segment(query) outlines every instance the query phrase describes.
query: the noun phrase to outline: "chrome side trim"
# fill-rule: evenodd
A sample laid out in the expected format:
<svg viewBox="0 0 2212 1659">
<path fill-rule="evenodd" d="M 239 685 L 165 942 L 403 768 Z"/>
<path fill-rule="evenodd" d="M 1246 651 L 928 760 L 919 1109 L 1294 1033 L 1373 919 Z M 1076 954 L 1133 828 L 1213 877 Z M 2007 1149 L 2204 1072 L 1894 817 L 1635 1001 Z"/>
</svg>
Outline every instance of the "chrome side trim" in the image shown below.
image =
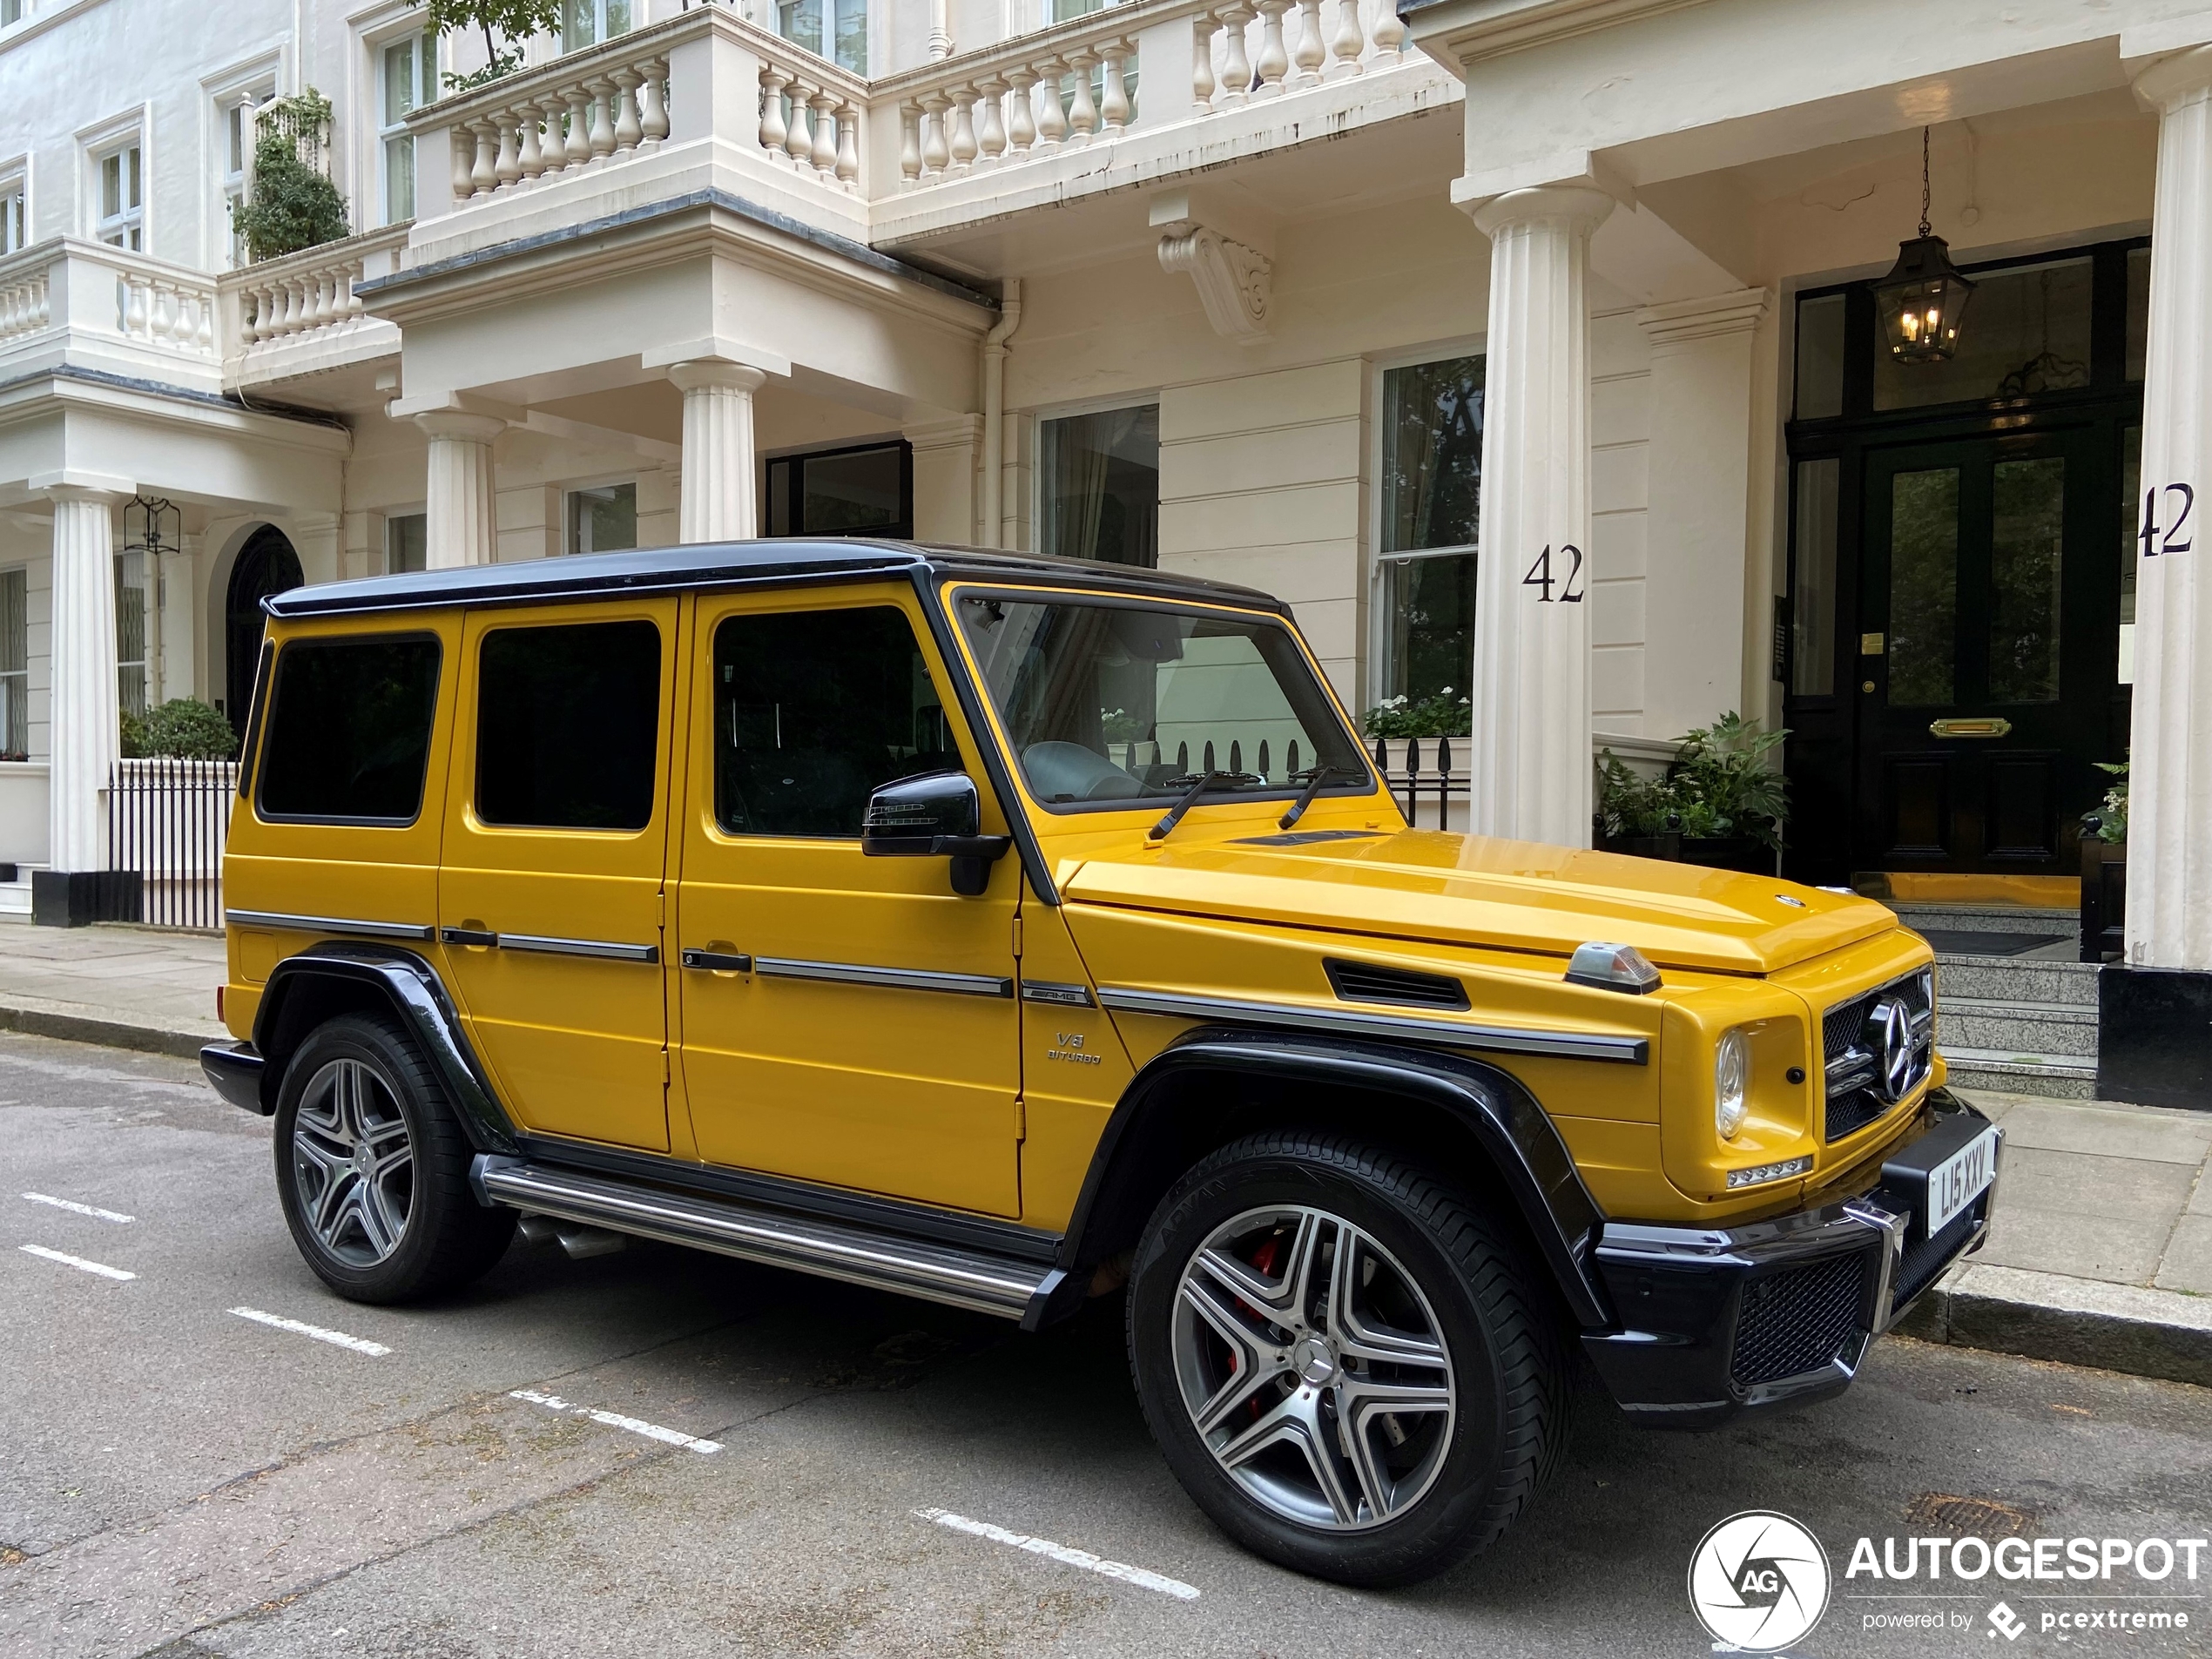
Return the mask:
<svg viewBox="0 0 2212 1659">
<path fill-rule="evenodd" d="M 496 945 L 501 949 L 651 964 L 659 961 L 658 946 L 502 933 L 496 935 Z"/>
<path fill-rule="evenodd" d="M 1092 1007 L 1096 1005 L 1089 987 L 1082 984 L 1024 980 L 1021 986 L 1021 997 L 1024 1001 L 1071 1007 Z"/>
<path fill-rule="evenodd" d="M 233 909 L 226 909 L 226 924 L 290 930 L 423 941 L 433 940 L 435 931 L 432 926 L 362 920 Z"/>
<path fill-rule="evenodd" d="M 753 971 L 765 977 L 797 979 L 933 992 L 1010 998 L 1015 991 L 1012 978 L 762 956 L 752 957 Z"/>
<path fill-rule="evenodd" d="M 506 1157 L 478 1157 L 472 1170 L 473 1183 L 489 1200 L 523 1210 L 932 1300 L 1018 1320 L 1053 1269 L 1049 1264 L 1016 1262 L 981 1252 L 765 1209 L 735 1200 L 708 1199 Z"/>
<path fill-rule="evenodd" d="M 1258 1022 L 1341 1035 L 1480 1051 L 1528 1054 L 1640 1065 L 1649 1063 L 1649 1041 L 1643 1038 L 1465 1024 L 1447 1021 L 1352 1013 L 1334 1008 L 1285 1005 L 1150 991 L 1135 988 L 1101 986 L 1098 1000 L 1110 1010 L 1162 1015 L 1211 1022 Z"/>
</svg>

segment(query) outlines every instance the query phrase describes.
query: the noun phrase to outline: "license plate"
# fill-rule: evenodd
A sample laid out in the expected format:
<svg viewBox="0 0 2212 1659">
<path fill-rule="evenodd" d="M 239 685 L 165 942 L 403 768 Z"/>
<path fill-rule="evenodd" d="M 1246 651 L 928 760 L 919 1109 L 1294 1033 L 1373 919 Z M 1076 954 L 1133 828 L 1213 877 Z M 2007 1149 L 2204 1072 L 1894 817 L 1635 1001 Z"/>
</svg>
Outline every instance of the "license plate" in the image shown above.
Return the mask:
<svg viewBox="0 0 2212 1659">
<path fill-rule="evenodd" d="M 1926 1236 L 1932 1237 L 1969 1208 L 1994 1179 L 1998 1136 L 1994 1127 L 1984 1130 L 1959 1150 L 1928 1172 Z"/>
</svg>

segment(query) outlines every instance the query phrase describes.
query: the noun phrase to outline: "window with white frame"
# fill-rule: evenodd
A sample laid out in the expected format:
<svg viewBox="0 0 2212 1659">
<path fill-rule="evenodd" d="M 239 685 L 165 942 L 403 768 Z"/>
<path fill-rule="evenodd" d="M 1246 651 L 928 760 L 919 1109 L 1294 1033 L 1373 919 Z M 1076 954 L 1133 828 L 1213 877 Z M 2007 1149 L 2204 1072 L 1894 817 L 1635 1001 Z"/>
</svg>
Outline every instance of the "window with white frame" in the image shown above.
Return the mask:
<svg viewBox="0 0 2212 1659">
<path fill-rule="evenodd" d="M 1379 552 L 1384 585 L 1380 679 L 1383 698 L 1418 704 L 1435 698 L 1460 700 L 1471 678 L 1477 570 L 1477 532 L 1483 419 L 1484 359 L 1476 354 L 1387 369 L 1383 377 Z"/>
<path fill-rule="evenodd" d="M 574 51 L 628 32 L 633 25 L 633 0 L 562 0 L 562 44 L 563 51 Z"/>
<path fill-rule="evenodd" d="M 388 515 L 385 521 L 385 573 L 401 574 L 423 571 L 427 567 L 427 513 L 421 512 Z"/>
<path fill-rule="evenodd" d="M 26 11 L 25 0 L 0 0 L 0 27 L 5 27 L 21 21 Z"/>
<path fill-rule="evenodd" d="M 777 32 L 798 45 L 858 75 L 867 74 L 867 0 L 779 0 L 774 8 Z"/>
<path fill-rule="evenodd" d="M 27 186 L 23 178 L 19 176 L 0 180 L 0 255 L 13 253 L 28 246 Z"/>
<path fill-rule="evenodd" d="M 409 35 L 381 45 L 378 56 L 381 206 L 383 224 L 395 224 L 411 219 L 416 212 L 415 141 L 404 125 L 408 112 L 437 98 L 435 37 L 427 32 Z"/>
<path fill-rule="evenodd" d="M 233 268 L 245 265 L 249 260 L 236 213 L 246 197 L 254 138 L 254 111 L 274 96 L 273 81 L 253 89 L 226 93 L 218 103 L 221 119 L 220 152 L 222 172 L 220 180 L 229 242 L 229 260 Z"/>
<path fill-rule="evenodd" d="M 94 154 L 92 159 L 97 219 L 93 229 L 96 239 L 108 245 L 133 251 L 144 250 L 144 191 L 142 145 L 135 134 L 128 139 Z"/>
<path fill-rule="evenodd" d="M 634 481 L 570 489 L 568 493 L 566 549 L 571 555 L 634 550 L 637 546 L 637 486 Z"/>
<path fill-rule="evenodd" d="M 26 570 L 18 568 L 0 572 L 0 759 L 24 759 L 28 753 L 28 580 Z"/>
<path fill-rule="evenodd" d="M 115 555 L 117 651 L 119 705 L 125 713 L 144 716 L 149 705 L 149 676 L 153 604 L 152 561 L 143 550 Z"/>
</svg>

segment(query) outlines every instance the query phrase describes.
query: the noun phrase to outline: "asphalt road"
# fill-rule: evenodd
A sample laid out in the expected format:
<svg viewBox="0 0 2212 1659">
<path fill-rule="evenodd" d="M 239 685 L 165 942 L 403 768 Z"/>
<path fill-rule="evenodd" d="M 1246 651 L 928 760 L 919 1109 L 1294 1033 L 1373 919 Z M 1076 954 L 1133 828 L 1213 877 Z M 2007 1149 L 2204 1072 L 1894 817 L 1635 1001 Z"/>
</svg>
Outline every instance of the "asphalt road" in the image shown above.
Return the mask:
<svg viewBox="0 0 2212 1659">
<path fill-rule="evenodd" d="M 1844 1400 L 1703 1436 L 1642 1433 L 1588 1398 L 1567 1467 L 1514 1534 L 1487 1556 L 1414 1590 L 1357 1594 L 1273 1568 L 1228 1545 L 1184 1497 L 1151 1447 L 1128 1385 L 1116 1303 L 1035 1339 L 995 1321 L 655 1245 L 580 1262 L 523 1244 L 467 1296 L 434 1308 L 366 1309 L 330 1297 L 293 1252 L 272 1187 L 269 1125 L 222 1105 L 183 1062 L 0 1035 L 0 1656 L 408 1656 L 426 1659 L 646 1655 L 1694 1655 L 1711 1650 L 1684 1595 L 1689 1556 L 1706 1528 L 1737 1510 L 1777 1509 L 1810 1525 L 1834 1559 L 1835 1600 L 1797 1654 L 2193 1651 L 2212 1622 L 2204 1581 L 2124 1586 L 2192 1616 L 2188 1634 L 2047 1633 L 2039 1611 L 2091 1605 L 2071 1583 L 2002 1587 L 2029 1627 L 2009 1642 L 1983 1626 L 1997 1588 L 1946 1583 L 1950 1603 L 1878 1602 L 1842 1574 L 1853 1539 L 2010 1529 L 2032 1535 L 2201 1536 L 2212 1526 L 2212 1394 L 2192 1388 L 1890 1340 Z M 1869 1616 L 1902 1607 L 1956 1609 L 1963 1630 L 1868 1629 Z M 243 1316 L 243 1307 L 389 1350 L 368 1352 Z M 940 1512 L 1065 1548 L 1029 1549 L 920 1513 Z M 1995 1501 L 2006 1509 L 1931 1511 L 1929 1494 Z M 1100 1573 L 1090 1557 L 1146 1570 L 1157 1581 Z"/>
</svg>

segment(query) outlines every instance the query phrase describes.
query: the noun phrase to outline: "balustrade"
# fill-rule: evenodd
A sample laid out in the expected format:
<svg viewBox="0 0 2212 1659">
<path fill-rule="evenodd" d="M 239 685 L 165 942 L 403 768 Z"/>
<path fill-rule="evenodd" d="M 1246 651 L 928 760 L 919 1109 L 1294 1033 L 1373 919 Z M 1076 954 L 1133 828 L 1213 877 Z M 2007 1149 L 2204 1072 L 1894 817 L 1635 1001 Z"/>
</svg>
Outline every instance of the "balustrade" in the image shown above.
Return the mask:
<svg viewBox="0 0 2212 1659">
<path fill-rule="evenodd" d="M 1194 17 L 1191 98 L 1195 110 L 1227 108 L 1339 79 L 1394 62 L 1402 55 L 1407 31 L 1392 0 L 1234 0 Z M 1332 24 L 1324 27 L 1324 6 L 1333 9 Z"/>
<path fill-rule="evenodd" d="M 630 57 L 622 56 L 620 40 L 505 81 L 456 102 L 448 129 L 451 194 L 457 202 L 528 187 L 658 148 L 670 132 L 666 44 L 658 34 Z"/>
<path fill-rule="evenodd" d="M 404 223 L 225 274 L 220 286 L 237 295 L 237 347 L 248 348 L 278 340 L 360 324 L 367 314 L 354 287 L 368 276 L 388 274 L 403 254 L 409 226 Z"/>
<path fill-rule="evenodd" d="M 1134 119 L 1136 45 L 1133 37 L 1113 35 L 1071 40 L 1064 29 L 1042 35 L 1034 57 L 995 64 L 966 80 L 910 95 L 897 105 L 900 125 L 900 162 L 902 183 L 910 185 L 1079 146 L 1127 128 Z M 1003 47 L 989 56 L 1004 60 Z"/>
<path fill-rule="evenodd" d="M 0 282 L 0 342 L 33 334 L 46 327 L 51 320 L 51 305 L 46 272 L 43 269 Z"/>
</svg>

